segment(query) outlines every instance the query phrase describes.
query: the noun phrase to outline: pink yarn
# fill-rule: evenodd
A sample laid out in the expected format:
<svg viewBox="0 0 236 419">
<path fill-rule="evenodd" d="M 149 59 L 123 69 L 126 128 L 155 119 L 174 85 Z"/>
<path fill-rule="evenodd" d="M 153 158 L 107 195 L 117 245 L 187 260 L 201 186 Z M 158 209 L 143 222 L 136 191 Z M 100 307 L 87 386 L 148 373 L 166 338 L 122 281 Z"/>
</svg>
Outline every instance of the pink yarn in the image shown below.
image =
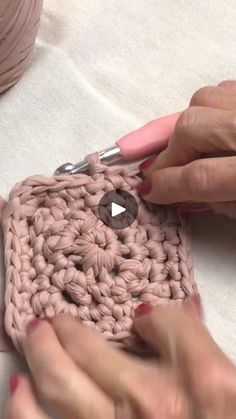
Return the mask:
<svg viewBox="0 0 236 419">
<path fill-rule="evenodd" d="M 41 12 L 42 10 L 43 0 L 0 0 L 0 94 L 15 84 L 20 78 L 29 65 L 30 60 L 39 26 Z"/>
<path fill-rule="evenodd" d="M 68 175 L 49 178 L 41 176 L 30 177 L 15 187 L 11 193 L 2 217 L 5 245 L 6 287 L 5 301 L 6 305 L 5 322 L 6 331 L 18 349 L 28 321 L 36 316 L 40 318 L 52 317 L 60 313 L 66 313 L 81 319 L 82 323 L 103 333 L 106 339 L 124 345 L 128 344 L 131 333 L 133 311 L 141 301 L 157 304 L 170 303 L 181 303 L 186 295 L 193 293 L 196 289 L 192 273 L 192 262 L 185 228 L 173 209 L 148 205 L 137 196 L 136 185 L 140 180 L 137 167 L 114 166 L 108 167 L 101 164 L 97 155 L 88 156 L 91 166 L 90 174 Z M 114 231 L 104 225 L 97 215 L 97 206 L 104 193 L 114 189 L 120 189 L 130 192 L 136 199 L 139 206 L 138 216 L 135 222 L 128 228 Z"/>
</svg>

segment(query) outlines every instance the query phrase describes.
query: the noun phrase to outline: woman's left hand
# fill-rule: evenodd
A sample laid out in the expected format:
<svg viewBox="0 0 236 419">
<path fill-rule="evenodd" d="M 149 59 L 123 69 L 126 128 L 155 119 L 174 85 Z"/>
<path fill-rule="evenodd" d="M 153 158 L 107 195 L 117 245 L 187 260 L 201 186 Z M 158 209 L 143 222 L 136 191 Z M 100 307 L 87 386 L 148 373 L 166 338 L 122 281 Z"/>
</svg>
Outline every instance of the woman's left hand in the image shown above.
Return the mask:
<svg viewBox="0 0 236 419">
<path fill-rule="evenodd" d="M 116 350 L 99 335 L 92 330 L 84 327 L 77 321 L 67 316 L 56 317 L 51 324 L 46 321 L 33 321 L 27 327 L 28 334 L 24 346 L 25 353 L 33 378 L 21 375 L 12 377 L 10 383 L 12 392 L 7 411 L 7 419 L 50 419 L 37 402 L 38 395 L 54 406 L 62 417 L 69 419 L 193 419 L 197 417 L 203 419 L 216 418 L 235 419 L 236 405 L 236 369 L 221 351 L 210 336 L 200 319 L 199 300 L 198 295 L 187 299 L 183 306 L 159 306 L 155 308 L 142 304 L 137 310 L 134 322 L 136 330 L 142 338 L 158 351 L 160 357 L 148 361 L 129 356 L 122 351 Z"/>
</svg>

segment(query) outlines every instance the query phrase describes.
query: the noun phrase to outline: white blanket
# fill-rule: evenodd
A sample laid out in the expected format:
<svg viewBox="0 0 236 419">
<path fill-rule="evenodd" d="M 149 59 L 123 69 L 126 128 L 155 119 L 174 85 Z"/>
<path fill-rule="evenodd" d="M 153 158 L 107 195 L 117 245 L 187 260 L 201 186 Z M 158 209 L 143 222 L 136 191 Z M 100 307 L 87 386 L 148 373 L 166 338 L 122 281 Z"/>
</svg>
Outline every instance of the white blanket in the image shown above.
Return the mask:
<svg viewBox="0 0 236 419">
<path fill-rule="evenodd" d="M 0 193 L 6 197 L 10 190 L 16 182 L 32 174 L 52 174 L 57 166 L 66 161 L 76 162 L 88 153 L 113 144 L 120 136 L 157 116 L 181 110 L 186 107 L 193 92 L 202 86 L 215 84 L 226 78 L 236 78 L 236 0 L 176 0 L 45 0 L 40 33 L 31 68 L 17 86 L 0 98 Z M 207 323 L 218 342 L 228 355 L 236 361 L 236 239 L 236 222 L 212 216 L 193 218 L 193 234 L 196 278 L 203 298 Z M 0 354 L 1 407 L 6 396 L 8 375 L 15 367 L 16 360 L 8 354 Z"/>
</svg>

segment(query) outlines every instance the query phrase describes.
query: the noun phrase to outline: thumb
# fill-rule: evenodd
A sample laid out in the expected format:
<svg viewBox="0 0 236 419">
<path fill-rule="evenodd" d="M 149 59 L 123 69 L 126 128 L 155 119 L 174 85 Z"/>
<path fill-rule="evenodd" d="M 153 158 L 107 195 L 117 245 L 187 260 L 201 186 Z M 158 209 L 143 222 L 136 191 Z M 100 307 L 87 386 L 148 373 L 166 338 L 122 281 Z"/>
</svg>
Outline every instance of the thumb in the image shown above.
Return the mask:
<svg viewBox="0 0 236 419">
<path fill-rule="evenodd" d="M 140 305 L 136 311 L 136 316 L 134 320 L 134 326 L 140 337 L 150 344 L 157 350 L 165 361 L 169 362 L 175 367 L 183 371 L 186 376 L 193 378 L 193 366 L 196 376 L 196 382 L 201 374 L 205 377 L 207 368 L 213 368 L 214 364 L 231 365 L 226 357 L 217 345 L 200 319 L 200 313 L 196 296 L 188 298 L 185 304 L 181 306 L 157 306 L 155 307 Z"/>
<path fill-rule="evenodd" d="M 185 165 L 154 170 L 138 185 L 138 193 L 146 200 L 153 203 L 164 204 L 178 203 L 187 201 L 204 202 L 212 203 L 217 202 L 235 201 L 235 195 L 236 162 L 236 156 L 231 157 L 209 158 L 199 159 Z"/>
<path fill-rule="evenodd" d="M 155 308 L 147 314 L 147 307 L 138 306 L 138 315 L 143 311 L 144 315 L 135 317 L 135 327 L 140 336 L 150 343 L 161 352 L 162 357 L 171 364 L 184 387 L 187 394 L 191 397 L 197 413 L 199 417 L 216 417 L 221 418 L 226 417 L 230 418 L 235 416 L 236 372 L 235 368 L 216 344 L 208 332 L 206 328 L 199 319 L 187 306 L 184 304 L 181 306 L 160 306 Z"/>
</svg>

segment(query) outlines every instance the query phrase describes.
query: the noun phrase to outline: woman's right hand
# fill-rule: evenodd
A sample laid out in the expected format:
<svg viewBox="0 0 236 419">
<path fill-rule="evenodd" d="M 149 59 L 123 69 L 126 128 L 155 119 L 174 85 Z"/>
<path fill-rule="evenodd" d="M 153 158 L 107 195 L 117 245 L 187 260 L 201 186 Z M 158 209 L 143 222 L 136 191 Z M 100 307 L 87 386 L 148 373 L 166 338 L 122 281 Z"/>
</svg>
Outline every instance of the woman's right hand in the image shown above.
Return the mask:
<svg viewBox="0 0 236 419">
<path fill-rule="evenodd" d="M 205 87 L 196 92 L 191 99 L 190 106 L 181 114 L 172 137 L 167 148 L 155 159 L 144 162 L 140 167 L 146 178 L 139 186 L 139 192 L 145 200 L 160 204 L 185 203 L 205 203 L 217 212 L 225 213 L 236 218 L 236 81 L 226 81 L 215 87 Z"/>
</svg>

